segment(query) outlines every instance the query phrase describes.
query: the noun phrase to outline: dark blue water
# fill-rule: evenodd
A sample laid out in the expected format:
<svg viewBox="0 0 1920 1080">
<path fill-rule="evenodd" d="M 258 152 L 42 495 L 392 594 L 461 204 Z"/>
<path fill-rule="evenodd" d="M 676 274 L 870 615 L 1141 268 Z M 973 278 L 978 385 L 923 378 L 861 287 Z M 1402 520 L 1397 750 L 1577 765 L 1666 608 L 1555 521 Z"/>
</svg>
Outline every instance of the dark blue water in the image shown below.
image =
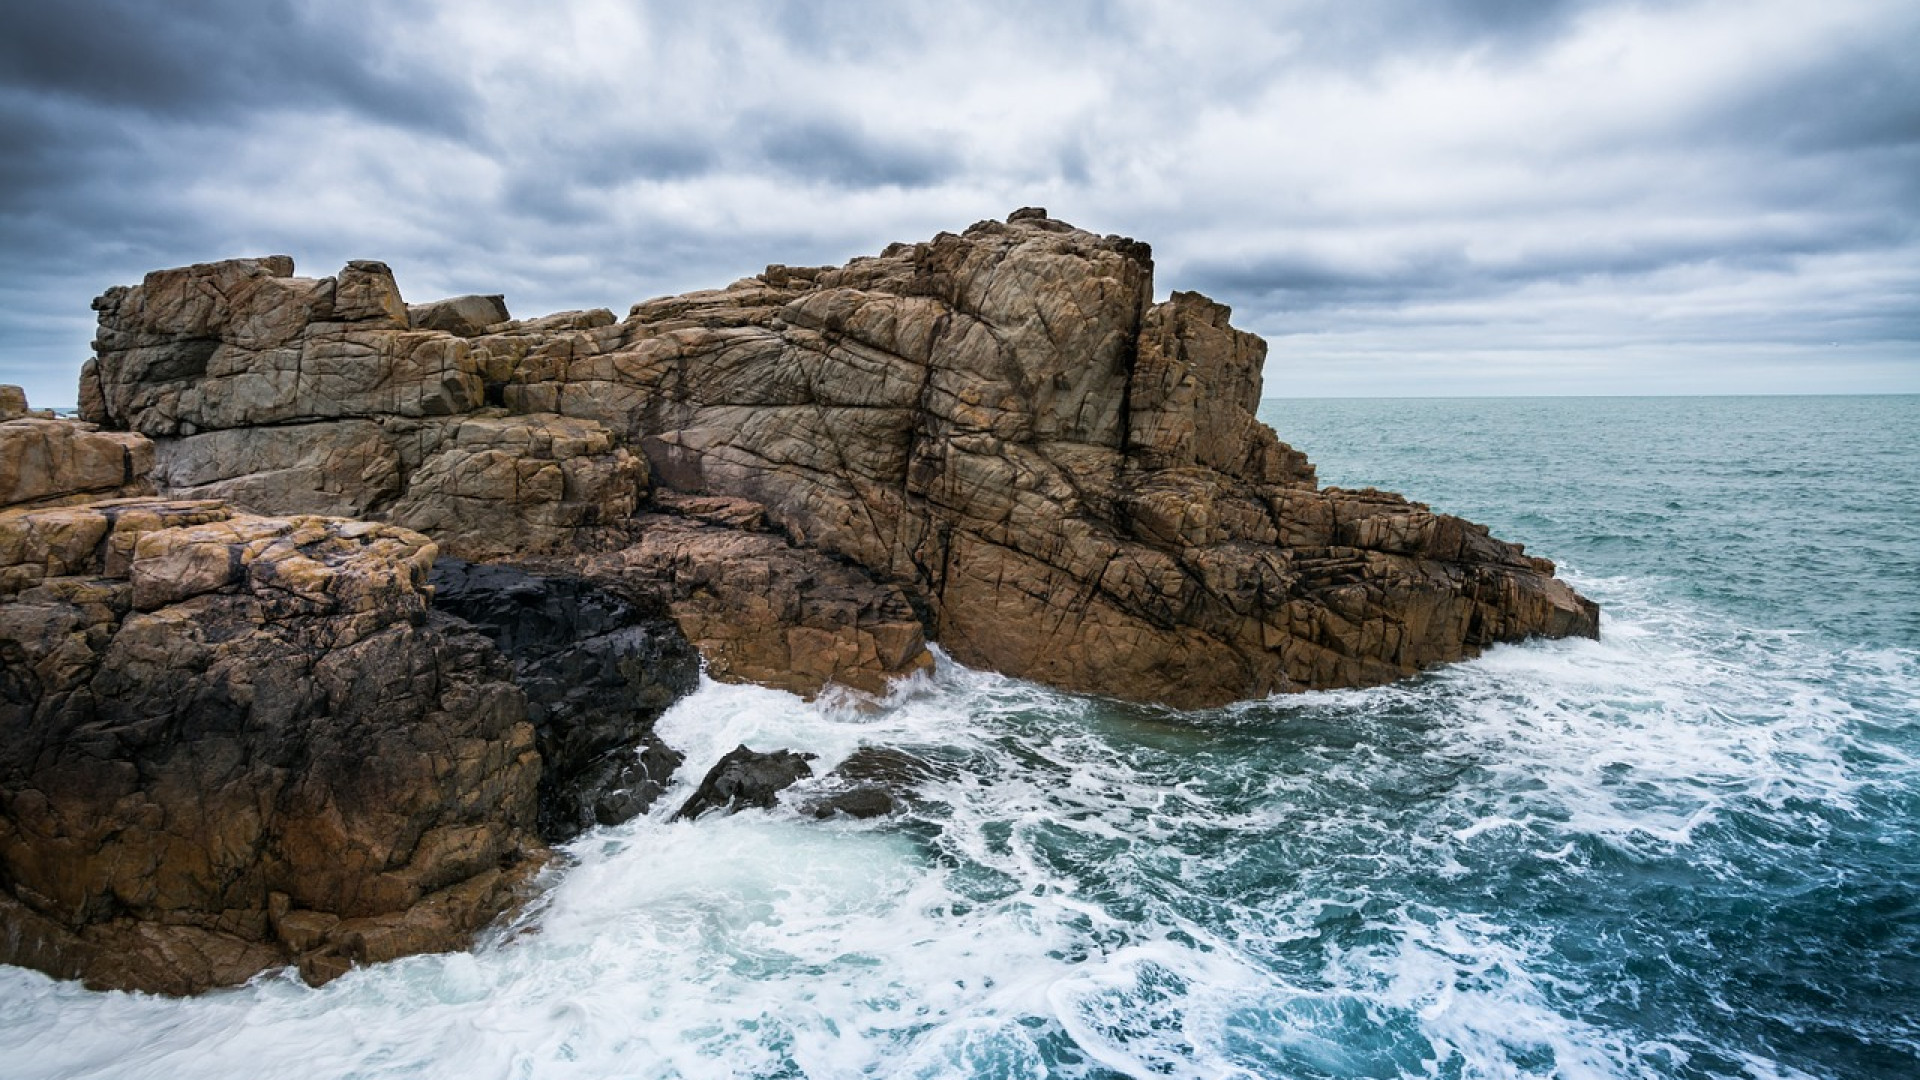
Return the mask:
<svg viewBox="0 0 1920 1080">
<path fill-rule="evenodd" d="M 814 750 L 826 766 L 865 743 L 906 746 L 954 767 L 904 820 L 817 823 L 787 812 L 672 825 L 659 816 L 583 837 L 536 907 L 471 954 L 415 958 L 352 974 L 316 992 L 282 976 L 189 1002 L 90 993 L 12 968 L 0 972 L 0 1073 L 25 1077 L 1743 1077 L 1912 1077 L 1920 1067 L 1920 398 L 1270 401 L 1262 415 L 1318 464 L 1325 484 L 1392 487 L 1529 543 L 1605 606 L 1602 641 L 1513 646 L 1393 688 L 1292 697 L 1192 715 L 1073 697 L 951 665 L 876 708 L 807 704 L 771 690 L 706 685 L 662 723 L 695 775 L 736 742 Z"/>
</svg>

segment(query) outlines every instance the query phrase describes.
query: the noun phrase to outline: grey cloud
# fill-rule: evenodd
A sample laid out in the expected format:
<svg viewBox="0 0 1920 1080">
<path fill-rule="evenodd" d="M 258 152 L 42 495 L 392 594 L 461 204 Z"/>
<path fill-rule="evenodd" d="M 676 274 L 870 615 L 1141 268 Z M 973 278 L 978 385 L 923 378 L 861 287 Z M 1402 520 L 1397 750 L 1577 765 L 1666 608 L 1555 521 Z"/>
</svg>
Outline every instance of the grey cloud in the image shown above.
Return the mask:
<svg viewBox="0 0 1920 1080">
<path fill-rule="evenodd" d="M 1778 145 L 1802 153 L 1843 153 L 1880 150 L 1920 150 L 1920 63 L 1920 17 L 1909 17 L 1906 26 L 1895 28 L 1871 41 L 1856 43 L 1841 53 L 1789 65 L 1779 78 L 1754 88 L 1701 117 L 1694 135 L 1721 140 L 1734 138 Z"/>
<path fill-rule="evenodd" d="M 958 173 L 962 165 L 954 151 L 930 142 L 910 142 L 877 137 L 848 122 L 820 119 L 768 118 L 748 120 L 742 127 L 754 132 L 759 155 L 765 162 L 802 180 L 818 181 L 856 188 L 891 186 L 911 188 L 931 186 Z"/>
<path fill-rule="evenodd" d="M 1364 264 L 1296 252 L 1282 252 L 1249 259 L 1198 258 L 1183 264 L 1179 274 L 1196 289 L 1268 306 L 1278 301 L 1298 310 L 1393 305 L 1479 295 L 1537 284 L 1565 284 L 1594 279 L 1634 280 L 1703 264 L 1748 272 L 1791 273 L 1803 259 L 1831 252 L 1895 248 L 1899 238 L 1884 235 L 1880 223 L 1869 218 L 1799 227 L 1757 228 L 1727 239 L 1649 237 L 1564 245 L 1502 259 L 1472 258 L 1463 245 L 1416 247 Z"/>
<path fill-rule="evenodd" d="M 942 8 L 868 0 L 749 0 L 727 5 L 524 6 L 512 0 L 304 3 L 294 0 L 75 1 L 10 11 L 0 69 L 0 382 L 32 369 L 69 402 L 94 293 L 158 266 L 273 250 L 294 253 L 304 272 L 329 274 L 350 256 L 388 259 L 410 298 L 504 289 L 516 314 L 629 303 L 649 295 L 719 285 L 773 262 L 828 263 L 1033 203 L 1097 232 L 1127 232 L 1155 245 L 1163 288 L 1200 288 L 1237 307 L 1240 325 L 1271 335 L 1356 334 L 1375 352 L 1452 348 L 1424 326 L 1468 337 L 1491 321 L 1509 349 L 1577 339 L 1597 357 L 1611 340 L 1804 341 L 1817 334 L 1885 342 L 1920 383 L 1920 111 L 1920 11 L 1894 0 L 1824 21 L 1772 0 L 1753 16 L 1819 27 L 1802 50 L 1764 65 L 1702 64 L 1705 79 L 1671 78 L 1675 99 L 1620 107 L 1587 92 L 1569 129 L 1527 139 L 1397 94 L 1440 86 L 1458 69 L 1470 101 L 1490 83 L 1573 102 L 1540 61 L 1622 10 L 1609 0 L 1308 0 L 1209 4 L 996 1 Z M 1624 5 L 1702 56 L 1724 44 L 1699 31 L 1718 9 L 1679 1 Z M 1383 124 L 1377 137 L 1333 129 L 1343 108 Z M 1671 320 L 1652 330 L 1617 313 L 1657 303 Z M 1582 313 L 1534 307 L 1543 292 Z"/>
<path fill-rule="evenodd" d="M 193 0 L 164 4 L 132 0 L 64 0 L 20 5 L 8 15 L 7 32 L 0 40 L 0 83 L 156 116 L 231 114 L 299 105 L 332 104 L 396 126 L 458 132 L 466 127 L 459 89 L 413 63 L 402 72 L 385 70 L 376 62 L 388 52 L 370 12 L 353 10 L 359 5 L 307 9 L 286 0 Z"/>
</svg>

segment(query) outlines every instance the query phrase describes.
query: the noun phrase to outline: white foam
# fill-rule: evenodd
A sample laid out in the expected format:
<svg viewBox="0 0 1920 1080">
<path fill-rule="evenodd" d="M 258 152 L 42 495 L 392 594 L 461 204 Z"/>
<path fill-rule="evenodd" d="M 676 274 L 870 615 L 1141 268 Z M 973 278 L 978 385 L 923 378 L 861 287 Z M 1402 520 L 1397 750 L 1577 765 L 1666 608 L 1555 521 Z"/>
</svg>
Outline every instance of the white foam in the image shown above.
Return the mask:
<svg viewBox="0 0 1920 1080">
<path fill-rule="evenodd" d="M 794 1072 L 809 1076 L 1042 1076 L 1105 1068 L 1131 1075 L 1235 1077 L 1306 1074 L 1616 1077 L 1662 1074 L 1686 1059 L 1678 1041 L 1629 1036 L 1578 1016 L 1584 987 L 1533 929 L 1409 899 L 1429 882 L 1460 882 L 1493 859 L 1532 859 L 1574 875 L 1593 842 L 1641 859 L 1687 851 L 1711 868 L 1714 830 L 1734 815 L 1756 815 L 1815 838 L 1885 784 L 1912 784 L 1916 657 L 1898 650 L 1827 655 L 1788 634 L 1724 641 L 1725 627 L 1637 596 L 1631 583 L 1590 583 L 1610 605 L 1606 639 L 1509 647 L 1409 685 L 1258 703 L 1191 718 L 1121 710 L 952 664 L 879 700 L 806 702 L 778 691 L 705 682 L 658 725 L 689 760 L 652 815 L 578 839 L 534 908 L 469 954 L 417 957 L 353 973 L 316 992 L 283 975 L 189 1001 L 86 992 L 27 972 L 0 968 L 0 1033 L 10 1077 L 709 1077 Z M 901 746 L 960 767 L 924 784 L 920 807 L 903 820 L 815 822 L 786 809 L 673 824 L 666 819 L 715 759 L 739 744 L 816 753 L 822 774 L 863 744 Z M 1756 1057 L 1754 1075 L 1795 1075 Z"/>
</svg>

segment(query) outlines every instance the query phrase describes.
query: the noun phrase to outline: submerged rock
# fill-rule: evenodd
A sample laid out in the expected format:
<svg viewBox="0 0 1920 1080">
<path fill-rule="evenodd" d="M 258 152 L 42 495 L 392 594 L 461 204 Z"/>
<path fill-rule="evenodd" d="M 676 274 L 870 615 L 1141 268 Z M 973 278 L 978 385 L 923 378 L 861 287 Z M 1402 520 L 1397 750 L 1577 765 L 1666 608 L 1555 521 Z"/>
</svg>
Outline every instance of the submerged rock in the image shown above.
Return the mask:
<svg viewBox="0 0 1920 1080">
<path fill-rule="evenodd" d="M 754 751 L 743 744 L 730 751 L 711 768 L 694 793 L 674 815 L 673 820 L 693 819 L 715 809 L 727 814 L 750 808 L 770 809 L 776 804 L 778 793 L 813 774 L 809 763 L 816 755 L 785 750 L 762 753 Z"/>
<path fill-rule="evenodd" d="M 912 800 L 918 785 L 939 775 L 941 771 L 937 766 L 915 755 L 894 748 L 867 746 L 858 749 L 822 779 L 819 789 L 811 793 L 799 806 L 802 812 L 821 819 L 842 815 L 858 819 L 874 818 L 890 815 Z"/>
</svg>

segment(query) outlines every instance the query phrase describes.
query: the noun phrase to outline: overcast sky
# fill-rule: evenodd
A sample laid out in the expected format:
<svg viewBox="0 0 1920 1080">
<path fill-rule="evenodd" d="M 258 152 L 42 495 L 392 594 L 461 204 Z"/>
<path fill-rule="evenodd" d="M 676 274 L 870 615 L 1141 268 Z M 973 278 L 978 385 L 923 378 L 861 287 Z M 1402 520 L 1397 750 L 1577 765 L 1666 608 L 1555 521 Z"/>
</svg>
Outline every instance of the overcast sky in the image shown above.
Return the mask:
<svg viewBox="0 0 1920 1080">
<path fill-rule="evenodd" d="M 514 315 L 603 306 L 725 283 L 774 263 L 832 263 L 1036 204 L 1091 231 L 1125 233 L 1154 245 L 1159 290 L 1198 289 L 1234 306 L 1236 323 L 1269 338 L 1268 396 L 1920 391 L 1920 4 L 1910 0 L 1711 0 L 1641 3 L 1528 0 L 1308 0 L 1231 3 L 596 2 L 283 0 L 45 0 L 10 7 L 0 51 L 0 381 L 24 383 L 36 405 L 70 405 L 92 333 L 91 297 L 161 267 L 240 255 L 291 254 L 304 275 L 333 274 L 349 257 L 387 260 L 410 301 L 466 292 L 504 292 Z"/>
</svg>

